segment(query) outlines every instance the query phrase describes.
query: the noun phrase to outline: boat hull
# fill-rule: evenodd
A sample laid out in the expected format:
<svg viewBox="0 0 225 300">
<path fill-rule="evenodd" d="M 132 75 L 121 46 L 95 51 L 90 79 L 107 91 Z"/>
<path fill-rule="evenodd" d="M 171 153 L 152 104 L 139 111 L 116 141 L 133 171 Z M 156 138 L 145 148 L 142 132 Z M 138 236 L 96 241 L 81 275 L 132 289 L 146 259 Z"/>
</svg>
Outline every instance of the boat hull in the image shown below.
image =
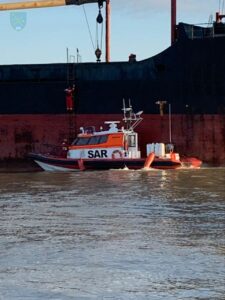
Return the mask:
<svg viewBox="0 0 225 300">
<path fill-rule="evenodd" d="M 27 156 L 36 162 L 43 170 L 48 171 L 54 171 L 71 172 L 78 171 L 99 170 L 122 169 L 127 168 L 133 170 L 144 169 L 145 160 L 144 158 L 136 159 L 123 158 L 115 159 L 70 159 L 48 155 L 31 153 Z M 150 168 L 159 169 L 176 169 L 182 166 L 182 162 L 169 159 L 165 159 L 155 158 L 151 164 Z"/>
</svg>

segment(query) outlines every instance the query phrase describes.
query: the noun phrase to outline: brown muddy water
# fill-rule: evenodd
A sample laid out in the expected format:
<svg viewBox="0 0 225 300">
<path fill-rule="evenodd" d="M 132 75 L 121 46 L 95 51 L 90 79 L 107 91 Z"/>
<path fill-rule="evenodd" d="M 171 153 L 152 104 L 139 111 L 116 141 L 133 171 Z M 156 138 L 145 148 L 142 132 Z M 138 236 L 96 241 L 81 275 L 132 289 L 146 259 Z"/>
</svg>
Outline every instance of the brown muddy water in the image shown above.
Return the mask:
<svg viewBox="0 0 225 300">
<path fill-rule="evenodd" d="M 153 300 L 196 299 L 225 300 L 225 168 L 210 168 L 201 170 L 142 171 L 115 171 L 66 173 L 44 173 L 46 172 L 0 174 L 0 300 L 28 300 L 117 299 L 149 299 Z"/>
</svg>

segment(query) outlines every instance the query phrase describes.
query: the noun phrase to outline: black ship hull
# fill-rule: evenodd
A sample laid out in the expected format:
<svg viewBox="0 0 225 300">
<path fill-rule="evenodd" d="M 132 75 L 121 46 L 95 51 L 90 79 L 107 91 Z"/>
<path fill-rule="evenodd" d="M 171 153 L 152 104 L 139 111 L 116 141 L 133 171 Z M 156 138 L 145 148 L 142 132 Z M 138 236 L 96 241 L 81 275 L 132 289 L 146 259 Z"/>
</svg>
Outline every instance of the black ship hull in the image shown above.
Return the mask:
<svg viewBox="0 0 225 300">
<path fill-rule="evenodd" d="M 172 138 L 179 151 L 197 156 L 207 162 L 214 162 L 225 163 L 225 63 L 225 35 L 193 38 L 181 35 L 186 26 L 180 25 L 180 37 L 175 44 L 156 56 L 139 62 L 89 63 L 67 64 L 19 65 L 0 66 L 0 130 L 3 149 L 0 159 L 22 157 L 28 152 L 44 143 L 59 143 L 63 136 L 68 134 L 71 117 L 66 113 L 65 96 L 65 88 L 70 84 L 75 83 L 75 111 L 72 117 L 75 131 L 81 126 L 89 122 L 93 125 L 100 123 L 103 115 L 109 119 L 113 117 L 120 119 L 122 100 L 131 100 L 134 110 L 143 110 L 145 115 L 144 121 L 140 128 L 143 143 L 164 139 L 168 139 L 168 109 L 170 105 L 172 118 Z M 158 101 L 165 101 L 163 108 L 159 109 Z"/>
</svg>

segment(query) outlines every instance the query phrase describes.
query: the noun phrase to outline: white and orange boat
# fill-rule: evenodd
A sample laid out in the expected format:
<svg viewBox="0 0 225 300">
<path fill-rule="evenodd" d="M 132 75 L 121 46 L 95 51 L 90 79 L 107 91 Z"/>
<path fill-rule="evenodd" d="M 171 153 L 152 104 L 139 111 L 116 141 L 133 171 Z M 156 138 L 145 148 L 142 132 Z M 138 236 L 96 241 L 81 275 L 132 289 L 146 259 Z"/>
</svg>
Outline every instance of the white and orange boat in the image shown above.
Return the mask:
<svg viewBox="0 0 225 300">
<path fill-rule="evenodd" d="M 97 170 L 121 169 L 125 168 L 137 170 L 138 169 L 147 169 L 151 168 L 160 169 L 176 169 L 184 167 L 200 168 L 202 162 L 196 158 L 186 158 L 182 161 L 178 153 L 175 153 L 172 144 L 157 143 L 146 144 L 146 150 L 147 156 L 143 158 L 139 149 L 138 142 L 138 134 L 134 130 L 142 120 L 141 116 L 142 112 L 134 113 L 130 104 L 128 108 L 124 105 L 123 109 L 124 116 L 123 121 L 125 125 L 118 129 L 119 121 L 109 121 L 105 122 L 109 129 L 96 131 L 94 127 L 80 128 L 81 132 L 77 136 L 73 143 L 66 148 L 66 154 L 62 155 L 45 154 L 37 153 L 30 153 L 29 157 L 35 161 L 44 171 L 74 171 Z"/>
</svg>

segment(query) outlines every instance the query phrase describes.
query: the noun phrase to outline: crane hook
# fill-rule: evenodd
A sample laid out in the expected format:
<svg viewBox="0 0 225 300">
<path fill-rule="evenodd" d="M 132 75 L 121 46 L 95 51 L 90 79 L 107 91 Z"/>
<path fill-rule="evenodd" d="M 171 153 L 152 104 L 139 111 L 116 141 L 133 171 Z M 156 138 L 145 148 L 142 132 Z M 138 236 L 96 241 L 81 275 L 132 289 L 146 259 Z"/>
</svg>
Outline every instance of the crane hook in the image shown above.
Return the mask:
<svg viewBox="0 0 225 300">
<path fill-rule="evenodd" d="M 102 51 L 97 47 L 96 51 L 95 52 L 95 53 L 97 60 L 98 63 L 101 62 L 100 56 L 101 58 Z"/>
</svg>

